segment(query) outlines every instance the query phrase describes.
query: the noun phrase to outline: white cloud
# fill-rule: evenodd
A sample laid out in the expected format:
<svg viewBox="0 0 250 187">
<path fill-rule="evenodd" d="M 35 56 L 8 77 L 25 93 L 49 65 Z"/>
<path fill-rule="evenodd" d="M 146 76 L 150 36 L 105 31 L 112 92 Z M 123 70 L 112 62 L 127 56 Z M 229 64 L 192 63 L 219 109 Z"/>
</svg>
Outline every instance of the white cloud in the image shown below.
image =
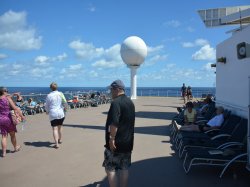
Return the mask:
<svg viewBox="0 0 250 187">
<path fill-rule="evenodd" d="M 196 47 L 197 46 L 202 46 L 210 44 L 209 43 L 207 40 L 203 39 L 199 39 L 195 40 Z"/>
<path fill-rule="evenodd" d="M 53 68 L 51 67 L 46 68 L 42 68 L 36 67 L 38 68 L 32 68 L 30 71 L 32 77 L 41 78 L 45 78 L 52 77 L 53 73 L 52 74 Z"/>
<path fill-rule="evenodd" d="M 175 36 L 177 37 L 172 37 L 164 39 L 163 42 L 169 42 L 167 41 L 173 42 L 178 41 L 182 38 L 179 36 Z"/>
<path fill-rule="evenodd" d="M 15 64 L 12 64 L 11 68 L 9 70 L 8 74 L 12 76 L 15 76 L 21 73 L 24 67 L 24 65 L 13 63 Z"/>
<path fill-rule="evenodd" d="M 102 68 L 116 68 L 124 66 L 124 65 L 120 60 L 119 62 L 115 61 L 107 61 L 104 59 L 100 59 L 102 60 L 99 60 L 92 64 L 93 67 Z"/>
<path fill-rule="evenodd" d="M 168 82 L 171 81 L 177 82 L 185 80 L 188 82 L 196 82 L 204 79 L 205 76 L 207 80 L 209 80 L 213 81 L 213 80 L 215 76 L 213 72 L 213 70 L 209 69 L 209 63 L 201 68 L 200 69 L 186 68 L 180 67 L 173 63 L 166 65 L 164 69 L 163 67 L 160 71 L 156 71 L 148 73 L 141 74 L 141 75 L 137 77 L 141 80 L 149 82 L 151 81 L 151 82 L 155 80 L 160 80 Z"/>
<path fill-rule="evenodd" d="M 22 68 L 24 66 L 20 64 L 13 64 L 13 69 L 16 69 L 17 70 Z"/>
<path fill-rule="evenodd" d="M 182 45 L 184 48 L 190 48 L 195 46 L 194 43 L 188 42 L 183 42 Z"/>
<path fill-rule="evenodd" d="M 0 60 L 3 59 L 7 58 L 7 55 L 5 54 L 1 54 L 0 52 Z"/>
<path fill-rule="evenodd" d="M 216 52 L 214 48 L 213 48 L 208 44 L 204 46 L 203 46 L 200 50 L 196 52 L 192 55 L 192 59 L 195 60 L 214 60 L 216 55 Z"/>
<path fill-rule="evenodd" d="M 155 55 L 153 56 L 146 61 L 145 64 L 146 65 L 153 65 L 158 62 L 162 62 L 167 60 L 167 55 Z"/>
<path fill-rule="evenodd" d="M 99 48 L 95 47 L 92 43 L 86 43 L 79 40 L 75 40 L 71 42 L 70 41 L 69 48 L 74 49 L 77 56 L 78 57 L 83 60 L 92 62 L 91 66 L 99 69 L 116 68 L 120 68 L 125 66 L 125 65 L 122 60 L 120 54 L 120 49 L 121 45 L 119 44 L 115 44 L 109 48 L 105 49 L 103 48 Z M 163 55 L 159 54 L 163 51 L 164 46 L 163 45 L 159 45 L 159 46 L 152 47 L 148 46 L 148 56 L 149 60 L 147 61 L 147 65 L 154 64 L 159 61 L 163 61 L 167 59 L 167 55 Z"/>
<path fill-rule="evenodd" d="M 145 60 L 145 65 L 148 66 L 154 65 L 155 63 L 159 62 L 163 62 L 167 60 L 168 55 L 164 54 L 164 45 L 160 45 L 153 47 L 149 46 L 147 47 L 148 53 L 148 54 Z"/>
<path fill-rule="evenodd" d="M 92 77 L 98 77 L 99 74 L 95 71 L 94 72 L 93 70 L 89 72 L 89 76 Z"/>
<path fill-rule="evenodd" d="M 95 48 L 95 46 L 91 43 L 86 43 L 82 42 L 79 40 L 74 40 L 76 41 L 72 41 L 69 45 L 70 48 L 75 50 L 77 57 L 81 59 L 88 60 L 94 59 L 99 57 L 104 54 L 104 49 L 102 48 Z"/>
<path fill-rule="evenodd" d="M 19 51 L 38 49 L 40 49 L 40 48 L 42 44 L 42 37 L 40 36 L 36 36 L 36 30 L 27 25 L 26 20 L 26 12 L 14 12 L 10 10 L 2 15 L 1 17 L 0 15 L 0 48 Z"/>
<path fill-rule="evenodd" d="M 182 45 L 184 48 L 188 48 L 192 47 L 203 46 L 210 44 L 209 43 L 207 40 L 203 39 L 197 39 L 193 42 L 183 42 Z"/>
<path fill-rule="evenodd" d="M 35 58 L 35 62 L 39 65 L 48 65 L 49 60 L 50 58 L 46 56 L 39 56 Z"/>
<path fill-rule="evenodd" d="M 189 26 L 188 28 L 187 26 L 187 31 L 191 33 L 195 31 L 195 29 L 194 28 Z"/>
<path fill-rule="evenodd" d="M 74 78 L 78 77 L 78 78 L 83 76 L 84 71 L 82 65 L 83 64 L 75 64 L 71 65 L 67 68 L 63 68 L 60 73 L 60 77 L 64 76 L 62 77 Z"/>
<path fill-rule="evenodd" d="M 180 26 L 182 24 L 177 20 L 170 20 L 172 21 L 168 21 L 164 23 L 164 26 L 168 27 L 172 27 L 176 28 Z"/>
<path fill-rule="evenodd" d="M 60 62 L 67 58 L 67 54 L 65 53 L 61 54 L 63 55 L 59 55 L 55 57 L 39 56 L 35 58 L 35 62 L 39 65 L 45 66 L 49 65 L 50 62 Z"/>
<path fill-rule="evenodd" d="M 68 56 L 66 53 L 61 54 L 63 55 L 59 55 L 52 60 L 55 61 L 59 61 L 60 62 L 66 59 Z"/>
<path fill-rule="evenodd" d="M 18 75 L 20 71 L 18 70 L 13 70 L 15 69 L 11 70 L 7 73 L 9 74 L 7 75 L 14 76 Z"/>
<path fill-rule="evenodd" d="M 0 69 L 2 69 L 6 67 L 8 65 L 4 64 L 0 64 Z"/>
<path fill-rule="evenodd" d="M 162 72 L 164 73 L 169 72 L 173 70 L 175 71 L 176 64 L 170 63 L 171 64 L 167 64 L 165 68 L 161 69 L 161 73 Z"/>
<path fill-rule="evenodd" d="M 120 44 L 116 44 L 107 49 L 95 47 L 92 43 L 86 43 L 79 40 L 74 40 L 76 41 L 72 41 L 69 45 L 70 48 L 74 49 L 76 54 L 81 60 L 90 61 L 90 62 L 95 61 L 90 65 L 93 67 L 100 68 L 98 69 L 108 68 L 112 68 L 123 67 L 124 65 L 120 56 Z"/>
<path fill-rule="evenodd" d="M 77 64 L 73 65 L 70 65 L 69 68 L 70 71 L 73 72 L 77 71 L 82 68 L 82 64 Z"/>
<path fill-rule="evenodd" d="M 147 46 L 147 51 L 149 55 L 154 53 L 158 53 L 163 50 L 164 46 L 165 45 L 158 45 L 160 46 L 153 47 Z"/>
<path fill-rule="evenodd" d="M 90 4 L 88 8 L 89 11 L 91 12 L 95 12 L 96 11 L 96 7 L 94 5 Z"/>
<path fill-rule="evenodd" d="M 214 63 L 209 63 L 205 64 L 202 68 L 202 70 L 209 72 L 214 72 L 214 68 L 210 67 L 212 66 L 210 65 Z"/>
</svg>

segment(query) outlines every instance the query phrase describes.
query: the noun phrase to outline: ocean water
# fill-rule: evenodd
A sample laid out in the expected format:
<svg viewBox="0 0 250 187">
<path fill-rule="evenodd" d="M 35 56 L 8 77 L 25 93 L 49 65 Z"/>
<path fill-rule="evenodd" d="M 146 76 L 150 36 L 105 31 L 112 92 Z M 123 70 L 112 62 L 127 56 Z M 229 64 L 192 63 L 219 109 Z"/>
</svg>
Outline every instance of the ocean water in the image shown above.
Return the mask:
<svg viewBox="0 0 250 187">
<path fill-rule="evenodd" d="M 150 96 L 169 97 L 178 97 L 182 94 L 179 87 L 138 87 L 137 90 L 137 96 Z M 8 89 L 10 93 L 21 92 L 22 95 L 26 97 L 34 97 L 32 98 L 38 97 L 42 99 L 50 92 L 50 88 L 46 87 L 8 87 Z M 99 92 L 104 94 L 108 94 L 108 89 L 105 87 L 59 87 L 59 91 L 63 92 L 66 96 L 71 95 L 69 96 L 85 93 L 90 93 Z M 215 87 L 193 87 L 192 89 L 194 97 L 198 98 L 205 94 L 210 94 L 215 95 L 216 89 L 215 91 Z M 130 88 L 126 88 L 125 93 L 126 91 L 126 95 L 130 96 Z"/>
</svg>

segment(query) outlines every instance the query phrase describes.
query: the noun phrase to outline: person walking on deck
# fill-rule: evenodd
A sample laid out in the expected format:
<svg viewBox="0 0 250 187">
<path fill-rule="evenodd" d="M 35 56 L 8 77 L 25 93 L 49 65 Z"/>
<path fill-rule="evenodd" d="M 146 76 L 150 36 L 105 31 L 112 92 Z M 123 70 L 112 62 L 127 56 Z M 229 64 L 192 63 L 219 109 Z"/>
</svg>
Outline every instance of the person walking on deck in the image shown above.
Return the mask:
<svg viewBox="0 0 250 187">
<path fill-rule="evenodd" d="M 105 167 L 110 187 L 115 187 L 119 184 L 120 187 L 126 187 L 128 184 L 128 177 L 129 173 L 128 170 L 131 165 L 131 156 L 133 148 L 134 140 L 134 134 L 135 112 L 135 107 L 132 101 L 126 96 L 124 91 L 125 87 L 121 80 L 116 80 L 108 87 L 111 91 L 113 101 L 112 102 L 107 116 L 105 132 L 105 139 L 106 141 L 105 146 L 103 167 Z"/>
<path fill-rule="evenodd" d="M 184 82 L 182 88 L 181 86 L 181 91 L 182 97 L 184 101 L 184 105 L 186 102 L 187 87 L 185 85 L 185 84 Z"/>
<path fill-rule="evenodd" d="M 4 157 L 6 156 L 7 146 L 7 142 L 8 134 L 9 134 L 11 138 L 11 142 L 14 148 L 15 153 L 21 149 L 21 146 L 17 144 L 16 134 L 17 130 L 16 126 L 13 121 L 11 111 L 12 109 L 16 115 L 20 117 L 22 121 L 26 120 L 21 111 L 15 104 L 12 99 L 8 94 L 8 92 L 7 88 L 3 87 L 0 87 L 0 133 L 2 136 L 1 144 L 2 146 L 2 155 L 0 156 Z"/>
<path fill-rule="evenodd" d="M 58 87 L 56 83 L 54 82 L 53 81 L 50 85 L 50 89 L 53 91 L 47 95 L 46 99 L 45 110 L 46 108 L 46 113 L 49 114 L 49 117 L 53 132 L 53 136 L 55 143 L 54 149 L 55 148 L 59 148 L 59 144 L 63 143 L 62 142 L 62 128 L 63 122 L 65 118 L 66 104 L 66 100 L 62 92 L 59 92 L 57 89 Z"/>
</svg>

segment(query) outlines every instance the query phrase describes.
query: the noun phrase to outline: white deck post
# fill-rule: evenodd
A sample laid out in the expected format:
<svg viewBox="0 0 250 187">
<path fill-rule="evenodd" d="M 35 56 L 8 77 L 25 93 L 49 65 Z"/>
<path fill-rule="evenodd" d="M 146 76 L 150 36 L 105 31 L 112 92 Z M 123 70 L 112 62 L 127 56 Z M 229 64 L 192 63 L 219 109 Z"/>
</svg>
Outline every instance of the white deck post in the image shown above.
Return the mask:
<svg viewBox="0 0 250 187">
<path fill-rule="evenodd" d="M 131 70 L 131 98 L 132 100 L 137 98 L 137 78 L 136 74 L 137 68 L 140 66 L 129 66 L 129 67 Z"/>
</svg>

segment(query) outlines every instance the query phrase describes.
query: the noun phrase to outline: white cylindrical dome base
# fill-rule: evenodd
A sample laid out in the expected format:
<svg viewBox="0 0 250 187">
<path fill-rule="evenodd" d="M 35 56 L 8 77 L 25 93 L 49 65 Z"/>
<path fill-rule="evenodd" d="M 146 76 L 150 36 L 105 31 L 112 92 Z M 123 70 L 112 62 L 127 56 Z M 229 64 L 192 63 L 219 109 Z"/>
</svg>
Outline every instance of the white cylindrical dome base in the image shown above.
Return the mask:
<svg viewBox="0 0 250 187">
<path fill-rule="evenodd" d="M 137 78 L 136 74 L 137 68 L 140 66 L 127 66 L 130 68 L 131 72 L 131 87 L 130 85 L 131 93 L 131 99 L 133 100 L 137 99 Z"/>
</svg>

